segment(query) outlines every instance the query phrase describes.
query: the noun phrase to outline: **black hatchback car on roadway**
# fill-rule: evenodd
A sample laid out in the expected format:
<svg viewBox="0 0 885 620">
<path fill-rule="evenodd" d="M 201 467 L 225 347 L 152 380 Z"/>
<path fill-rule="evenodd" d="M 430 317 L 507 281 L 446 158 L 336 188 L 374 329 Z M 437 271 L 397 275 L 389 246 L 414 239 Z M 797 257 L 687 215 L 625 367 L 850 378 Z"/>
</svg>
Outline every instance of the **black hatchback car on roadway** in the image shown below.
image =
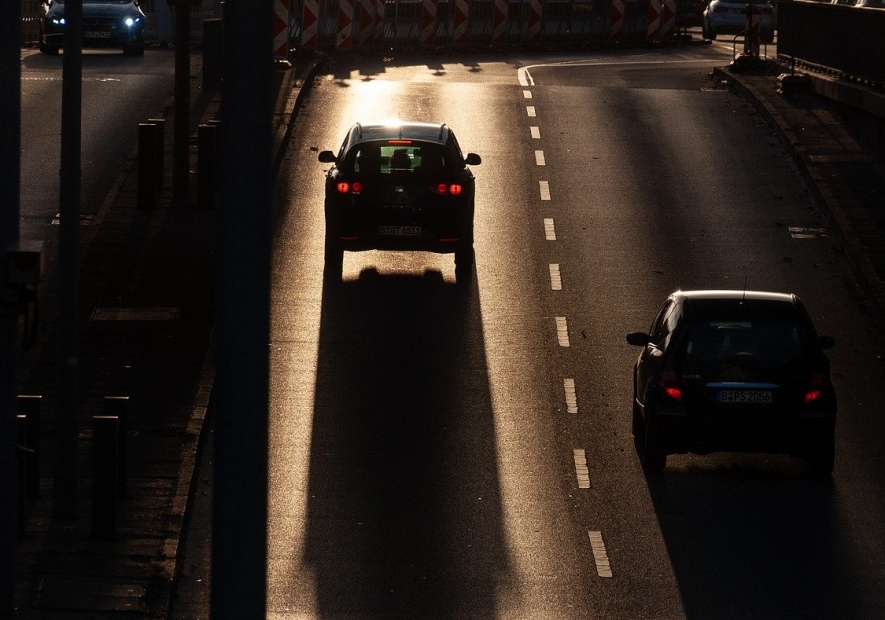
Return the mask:
<svg viewBox="0 0 885 620">
<path fill-rule="evenodd" d="M 143 34 L 145 26 L 145 15 L 136 0 L 83 0 L 82 8 L 83 34 L 82 42 L 84 47 L 120 48 L 126 55 L 143 55 L 145 50 Z M 64 0 L 48 0 L 42 4 L 42 18 L 40 24 L 40 51 L 45 54 L 56 55 L 63 45 L 64 32 L 66 25 Z"/>
<path fill-rule="evenodd" d="M 823 350 L 834 346 L 832 337 L 818 336 L 805 306 L 796 295 L 765 292 L 711 290 L 707 291 L 678 291 L 670 295 L 655 318 L 648 333 L 637 332 L 627 335 L 627 343 L 643 348 L 634 366 L 633 430 L 645 469 L 652 471 L 664 470 L 668 454 L 726 451 L 781 453 L 808 459 L 814 474 L 828 477 L 834 468 L 836 397 L 830 376 L 830 363 Z"/>
<path fill-rule="evenodd" d="M 475 188 L 474 176 L 468 166 L 481 164 L 481 157 L 474 153 L 463 155 L 453 132 L 446 124 L 399 122 L 383 124 L 356 124 L 350 128 L 338 152 L 323 151 L 317 156 L 320 162 L 334 164 L 326 173 L 325 192 L 325 274 L 340 280 L 344 251 L 385 250 L 407 250 L 454 254 L 456 279 L 460 285 L 470 280 L 474 263 L 473 226 Z"/>
</svg>

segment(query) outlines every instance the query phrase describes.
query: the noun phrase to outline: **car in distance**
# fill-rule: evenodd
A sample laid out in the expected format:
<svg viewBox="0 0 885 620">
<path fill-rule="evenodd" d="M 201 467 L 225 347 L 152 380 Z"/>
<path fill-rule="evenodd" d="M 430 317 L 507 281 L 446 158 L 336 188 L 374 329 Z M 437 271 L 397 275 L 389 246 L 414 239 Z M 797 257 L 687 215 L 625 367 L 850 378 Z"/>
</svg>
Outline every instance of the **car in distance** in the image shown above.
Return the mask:
<svg viewBox="0 0 885 620">
<path fill-rule="evenodd" d="M 707 290 L 699 291 L 677 291 L 669 296 L 652 322 L 650 331 L 627 334 L 628 343 L 642 348 L 633 369 L 633 431 L 645 470 L 663 471 L 668 454 L 707 454 L 719 451 L 783 453 L 807 459 L 815 476 L 829 476 L 834 468 L 836 396 L 830 377 L 830 363 L 824 352 L 835 344 L 829 336 L 819 336 L 804 305 L 797 295 L 770 292 Z"/>
<path fill-rule="evenodd" d="M 747 18 L 748 2 L 737 0 L 711 0 L 702 13 L 702 35 L 704 39 L 716 39 L 718 34 L 739 34 L 747 30 Z M 760 38 L 762 42 L 771 43 L 774 37 L 775 23 L 775 14 L 773 5 L 767 1 L 751 3 L 761 16 L 760 27 Z"/>
<path fill-rule="evenodd" d="M 127 55 L 144 55 L 144 39 L 145 15 L 136 0 L 82 0 L 83 47 L 118 47 Z M 40 23 L 40 51 L 45 54 L 56 55 L 63 45 L 64 33 L 66 25 L 64 0 L 49 0 L 42 4 L 42 15 Z"/>
<path fill-rule="evenodd" d="M 473 247 L 475 178 L 468 166 L 481 164 L 481 157 L 474 153 L 463 155 L 454 133 L 447 124 L 396 121 L 376 124 L 355 124 L 348 131 L 338 152 L 323 151 L 317 156 L 320 162 L 334 164 L 326 173 L 324 210 L 325 218 L 325 275 L 340 279 L 344 251 L 385 250 L 411 250 L 454 254 L 457 283 L 463 284 L 471 278 L 474 261 Z"/>
</svg>

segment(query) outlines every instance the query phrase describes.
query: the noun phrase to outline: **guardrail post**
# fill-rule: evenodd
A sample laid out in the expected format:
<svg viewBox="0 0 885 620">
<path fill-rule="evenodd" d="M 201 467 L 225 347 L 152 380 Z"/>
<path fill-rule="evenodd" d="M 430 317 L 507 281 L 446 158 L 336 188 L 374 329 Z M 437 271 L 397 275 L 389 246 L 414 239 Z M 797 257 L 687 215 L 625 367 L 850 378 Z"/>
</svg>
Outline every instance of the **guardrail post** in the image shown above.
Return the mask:
<svg viewBox="0 0 885 620">
<path fill-rule="evenodd" d="M 30 498 L 40 498 L 40 442 L 41 420 L 41 409 L 42 395 L 18 395 L 18 414 L 26 416 L 24 444 L 28 450 L 25 454 L 27 464 L 26 468 L 27 474 L 25 481 L 25 497 Z"/>
<path fill-rule="evenodd" d="M 165 118 L 149 118 L 146 123 L 156 125 L 155 134 L 156 143 L 155 148 L 155 163 L 156 181 L 155 185 L 157 190 L 161 192 L 164 186 L 165 141 Z"/>
<path fill-rule="evenodd" d="M 157 202 L 156 173 L 155 169 L 156 163 L 156 157 L 155 152 L 157 143 L 155 133 L 156 125 L 149 123 L 139 123 L 138 128 L 138 209 L 144 209 L 153 208 Z"/>
<path fill-rule="evenodd" d="M 198 128 L 198 204 L 200 208 L 213 208 L 215 202 L 217 146 L 217 124 L 200 124 Z"/>
<path fill-rule="evenodd" d="M 118 427 L 119 421 L 116 416 L 95 415 L 93 419 L 93 465 L 92 488 L 92 535 L 95 539 L 113 541 L 116 533 L 117 507 L 117 467 L 119 432 Z"/>
<path fill-rule="evenodd" d="M 128 495 L 128 450 L 127 446 L 128 438 L 128 414 L 129 396 L 106 396 L 104 400 L 104 415 L 110 417 L 116 417 L 118 421 L 117 454 L 116 462 L 117 480 L 116 486 L 118 499 L 126 499 Z"/>
</svg>

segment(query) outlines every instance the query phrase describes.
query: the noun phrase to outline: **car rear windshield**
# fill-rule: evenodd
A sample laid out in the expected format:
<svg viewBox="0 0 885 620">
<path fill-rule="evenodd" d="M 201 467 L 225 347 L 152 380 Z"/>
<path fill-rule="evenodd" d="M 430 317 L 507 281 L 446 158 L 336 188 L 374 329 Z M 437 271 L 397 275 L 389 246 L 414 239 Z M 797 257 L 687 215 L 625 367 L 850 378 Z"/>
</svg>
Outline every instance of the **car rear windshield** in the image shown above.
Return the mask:
<svg viewBox="0 0 885 620">
<path fill-rule="evenodd" d="M 440 144 L 407 140 L 391 140 L 362 143 L 351 149 L 342 165 L 342 171 L 355 173 L 363 177 L 377 178 L 400 182 L 407 182 L 409 178 L 424 181 L 432 181 L 449 177 L 453 171 L 448 151 Z"/>
<path fill-rule="evenodd" d="M 688 323 L 684 341 L 684 354 L 686 363 L 694 362 L 705 364 L 736 361 L 744 361 L 767 366 L 780 366 L 801 358 L 806 336 L 801 328 L 795 322 L 760 320 L 713 320 Z"/>
</svg>

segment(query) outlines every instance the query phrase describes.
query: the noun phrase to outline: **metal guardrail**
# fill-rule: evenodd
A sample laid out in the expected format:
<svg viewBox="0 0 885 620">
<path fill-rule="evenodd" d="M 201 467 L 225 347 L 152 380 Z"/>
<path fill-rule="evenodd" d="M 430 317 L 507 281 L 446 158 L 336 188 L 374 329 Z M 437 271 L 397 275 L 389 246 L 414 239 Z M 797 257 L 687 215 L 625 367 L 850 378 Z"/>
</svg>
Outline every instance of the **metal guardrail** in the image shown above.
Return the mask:
<svg viewBox="0 0 885 620">
<path fill-rule="evenodd" d="M 778 27 L 778 53 L 780 57 L 788 60 L 792 58 L 819 66 L 828 68 L 840 75 L 885 85 L 885 10 L 801 0 L 782 0 L 777 3 Z"/>
</svg>

